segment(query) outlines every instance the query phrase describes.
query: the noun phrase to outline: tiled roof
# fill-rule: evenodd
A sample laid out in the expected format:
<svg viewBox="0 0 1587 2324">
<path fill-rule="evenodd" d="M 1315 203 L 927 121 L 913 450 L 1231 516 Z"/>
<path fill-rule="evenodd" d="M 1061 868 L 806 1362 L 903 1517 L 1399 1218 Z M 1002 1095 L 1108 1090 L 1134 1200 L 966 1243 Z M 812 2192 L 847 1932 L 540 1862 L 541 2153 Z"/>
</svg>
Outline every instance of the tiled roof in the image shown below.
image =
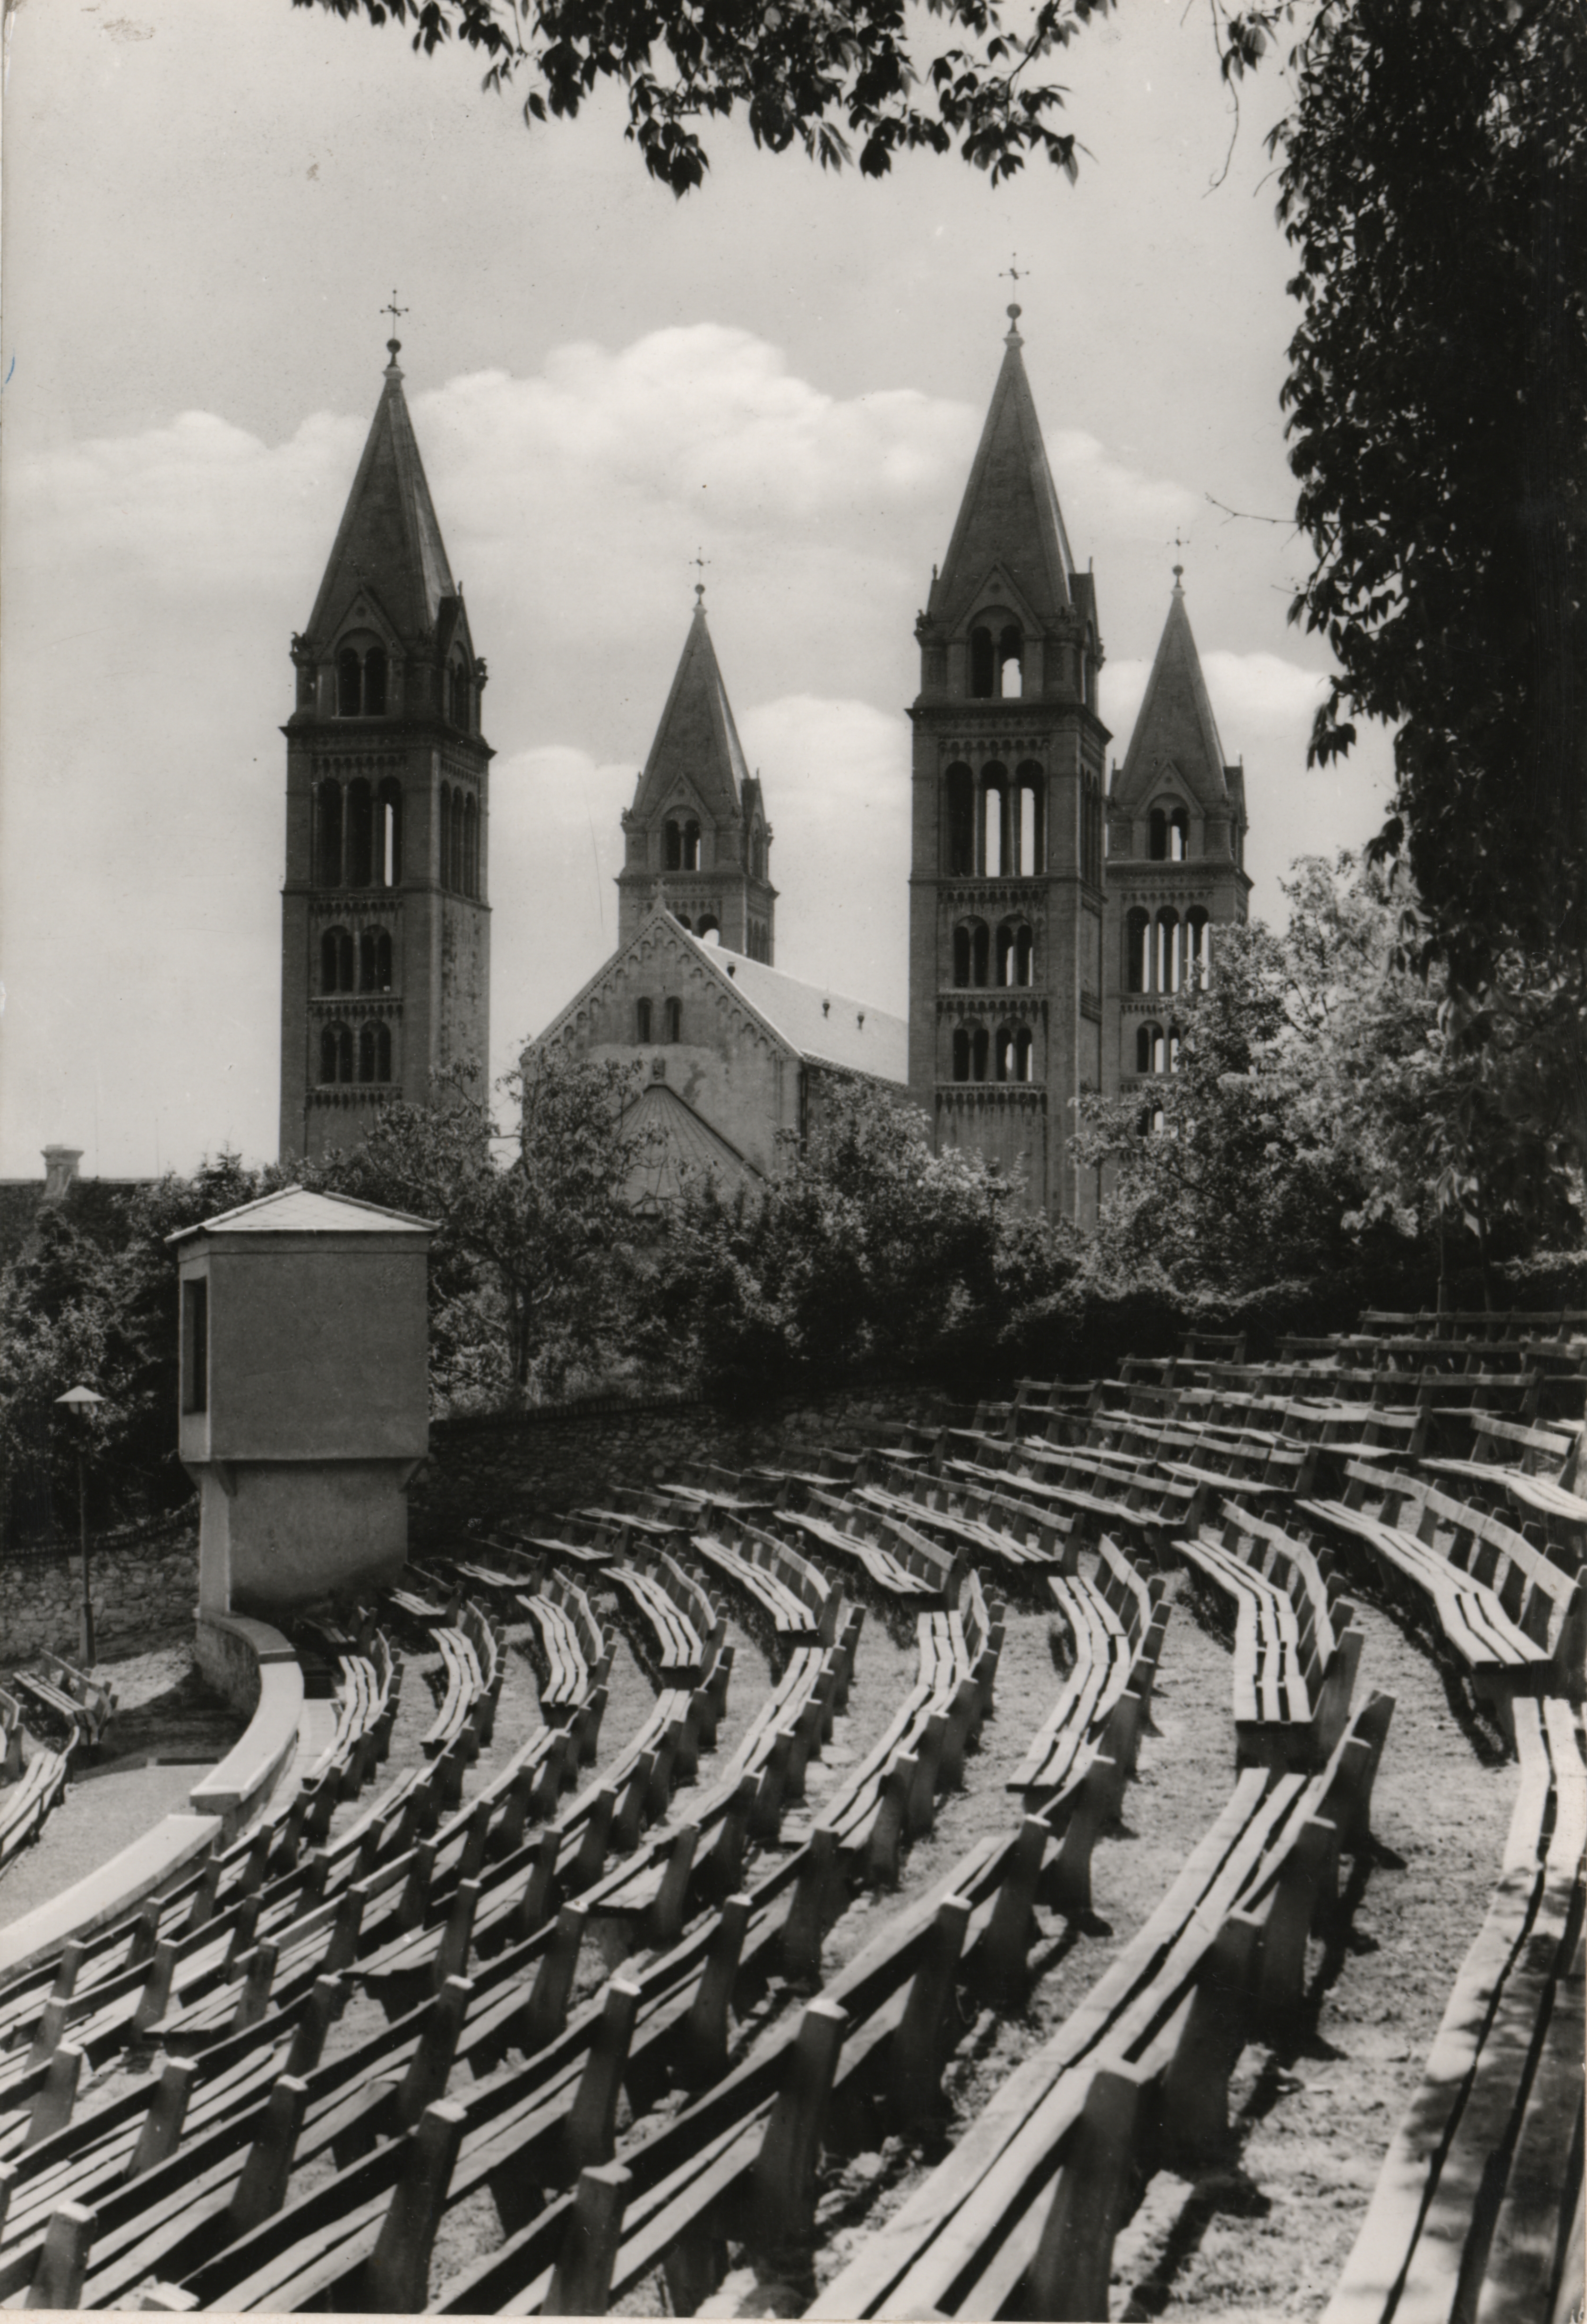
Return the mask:
<svg viewBox="0 0 1587 2324">
<path fill-rule="evenodd" d="M 1130 805 L 1152 787 L 1154 769 L 1171 761 L 1204 806 L 1223 807 L 1227 799 L 1224 755 L 1187 613 L 1183 588 L 1176 584 L 1113 798 Z"/>
<path fill-rule="evenodd" d="M 635 796 L 632 813 L 643 817 L 664 807 L 675 784 L 687 783 L 716 820 L 729 821 L 741 811 L 743 787 L 751 779 L 702 606 L 697 604 L 679 662 Z"/>
<path fill-rule="evenodd" d="M 337 628 L 360 588 L 369 590 L 406 641 L 417 644 L 432 632 L 442 601 L 457 595 L 401 385 L 402 375 L 393 361 L 384 374 L 383 390 L 306 634 L 321 642 Z"/>
<path fill-rule="evenodd" d="M 684 1172 L 713 1174 L 725 1193 L 734 1194 L 739 1186 L 759 1183 L 760 1175 L 741 1153 L 697 1114 L 666 1082 L 647 1083 L 623 1128 L 628 1132 L 660 1131 L 663 1142 L 655 1155 L 644 1160 L 633 1173 L 627 1191 L 631 1200 L 648 1204 L 672 1202 L 681 1194 Z"/>
<path fill-rule="evenodd" d="M 223 1229 L 228 1233 L 414 1233 L 433 1231 L 434 1223 L 349 1197 L 323 1194 L 291 1185 L 171 1235 L 167 1241 L 176 1242 L 199 1233 Z"/>
<path fill-rule="evenodd" d="M 1073 561 L 1016 329 L 1007 335 L 1004 358 L 946 558 L 929 595 L 929 615 L 954 624 L 968 613 L 995 568 L 1001 570 L 1019 591 L 1034 620 L 1047 626 L 1069 608 Z"/>
<path fill-rule="evenodd" d="M 687 938 L 707 963 L 801 1057 L 900 1084 L 908 1079 L 907 1020 L 826 988 L 805 982 L 770 966 L 691 936 Z"/>
</svg>

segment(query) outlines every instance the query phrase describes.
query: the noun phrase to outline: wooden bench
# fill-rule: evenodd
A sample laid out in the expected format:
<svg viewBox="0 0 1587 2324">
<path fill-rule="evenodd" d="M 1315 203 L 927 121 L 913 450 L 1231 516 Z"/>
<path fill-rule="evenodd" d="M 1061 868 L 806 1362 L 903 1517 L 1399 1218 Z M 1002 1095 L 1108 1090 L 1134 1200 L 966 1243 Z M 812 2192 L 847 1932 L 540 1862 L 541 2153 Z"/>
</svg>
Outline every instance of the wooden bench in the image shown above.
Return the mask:
<svg viewBox="0 0 1587 2324">
<path fill-rule="evenodd" d="M 42 1675 L 20 1670 L 14 1674 L 13 1684 L 18 1696 L 31 1705 L 51 1730 L 64 1729 L 68 1740 L 92 1755 L 109 1746 L 116 1705 L 115 1692 L 48 1650 L 40 1656 L 45 1667 Z"/>
<path fill-rule="evenodd" d="M 1366 1806 L 1393 1702 L 1379 1696 L 1361 1712 L 1328 1767 L 1308 1781 L 1250 1769 L 1153 1914 L 1053 2036 L 1009 2076 L 938 2166 L 876 2230 L 806 2313 L 822 2318 L 1031 2315 L 1104 2315 L 1112 2240 L 1132 2173 L 1167 2164 L 1195 2178 L 1226 2136 L 1227 2078 L 1252 2031 L 1291 2014 L 1301 1999 L 1306 1932 L 1331 1887 L 1339 1852 L 1356 1853 L 1367 1841 Z"/>
<path fill-rule="evenodd" d="M 791 1480 L 785 1486 L 770 1523 L 775 1529 L 792 1530 L 836 1555 L 880 1595 L 880 1600 L 955 1603 L 963 1572 L 963 1561 L 940 1550 L 918 1531 L 855 1497 L 842 1498 L 809 1482 Z"/>
<path fill-rule="evenodd" d="M 511 1539 L 521 1546 L 558 1563 L 593 1570 L 603 1570 L 623 1554 L 628 1541 L 627 1525 L 604 1524 L 572 1514 L 554 1520 L 557 1531 L 529 1534 L 513 1533 Z"/>
<path fill-rule="evenodd" d="M 432 1628 L 431 1636 L 443 1658 L 443 1695 L 434 1720 L 420 1740 L 426 1757 L 434 1758 L 465 1731 L 485 1689 L 474 1644 L 455 1628 L 443 1626 Z"/>
<path fill-rule="evenodd" d="M 622 1592 L 641 1618 L 630 1634 L 637 1656 L 653 1668 L 664 1686 L 694 1686 L 707 1675 L 725 1628 L 699 1586 L 664 1552 L 650 1557 L 632 1547 L 607 1569 L 607 1579 Z"/>
<path fill-rule="evenodd" d="M 1429 1482 L 1351 1462 L 1342 1499 L 1305 1501 L 1297 1506 L 1346 1540 L 1365 1542 L 1385 1571 L 1404 1579 L 1433 1603 L 1443 1635 L 1467 1671 L 1475 1692 L 1492 1705 L 1508 1735 L 1511 1729 L 1510 1707 L 1516 1695 L 1558 1692 L 1580 1699 L 1587 1637 L 1587 1588 L 1503 1522 L 1450 1499 Z M 1435 1545 L 1441 1530 L 1450 1536 L 1446 1549 Z"/>
<path fill-rule="evenodd" d="M 1056 1565 L 1072 1568 L 1077 1546 L 1068 1519 L 1051 1509 L 950 1477 L 907 1466 L 888 1456 L 868 1455 L 856 1472 L 855 1496 L 912 1524 L 917 1529 L 943 1536 L 955 1554 L 993 1556 L 1009 1572 L 1029 1582 Z"/>
<path fill-rule="evenodd" d="M 558 1574 L 541 1572 L 531 1592 L 520 1591 L 514 1600 L 521 1614 L 533 1622 L 543 1673 L 539 1692 L 542 1715 L 557 1725 L 565 1725 L 595 1686 L 607 1683 L 614 1651 L 585 1591 Z"/>
<path fill-rule="evenodd" d="M 36 1749 L 23 1775 L 0 1793 L 0 1871 L 24 1848 L 36 1840 L 48 1816 L 63 1798 L 69 1776 L 73 1747 L 69 1742 L 62 1750 Z"/>
<path fill-rule="evenodd" d="M 1587 1778 L 1579 1716 L 1552 1697 L 1514 1705 L 1520 1782 L 1499 1881 L 1484 1923 L 1458 1974 L 1419 2086 L 1394 2135 L 1355 2244 L 1324 2317 L 1324 2324 L 1381 2324 L 1388 2317 L 1469 2316 L 1486 2324 L 1563 2316 L 1581 2299 L 1581 2258 L 1570 2253 L 1570 2218 L 1580 2203 L 1583 1967 L 1580 1888 L 1587 1828 Z"/>
<path fill-rule="evenodd" d="M 1110 1461 L 1106 1455 L 1075 1448 L 1044 1448 L 1025 1443 L 999 1445 L 995 1440 L 981 1440 L 969 1452 L 946 1460 L 948 1472 L 996 1485 L 1016 1483 L 1020 1496 L 1074 1511 L 1085 1527 L 1094 1532 L 1104 1526 L 1125 1532 L 1155 1549 L 1170 1533 L 1194 1527 L 1200 1518 L 1209 1490 L 1205 1483 L 1160 1475 Z"/>
<path fill-rule="evenodd" d="M 702 1514 L 693 1545 L 696 1552 L 752 1601 L 770 1626 L 779 1654 L 793 1643 L 816 1640 L 830 1646 L 835 1637 L 843 1588 L 778 1536 L 725 1508 L 708 1507 Z"/>
<path fill-rule="evenodd" d="M 1109 1734 L 1119 1706 L 1128 1693 L 1136 1697 L 1135 1719 L 1144 1714 L 1167 1618 L 1158 1610 L 1165 1586 L 1159 1577 L 1145 1577 L 1105 1535 L 1099 1543 L 1095 1578 L 1075 1574 L 1048 1576 L 1048 1587 L 1073 1639 L 1073 1663 L 1057 1702 L 1036 1732 L 1007 1789 L 1047 1797 L 1062 1790 L 1097 1752 L 1131 1760 L 1136 1737 Z"/>
<path fill-rule="evenodd" d="M 1332 1574 L 1308 1545 L 1254 1510 L 1229 1504 L 1218 1526 L 1206 1526 L 1175 1545 L 1188 1563 L 1235 1602 L 1236 1618 L 1233 1682 L 1238 1765 L 1307 1773 L 1326 1760 L 1335 1748 L 1348 1715 L 1362 1639 L 1349 1622 L 1351 1609 L 1332 1586 Z"/>
<path fill-rule="evenodd" d="M 1455 1477 L 1468 1492 L 1475 1485 L 1481 1496 L 1499 1495 L 1546 1522 L 1550 1540 L 1579 1566 L 1587 1552 L 1587 1499 L 1568 1488 L 1576 1478 L 1582 1432 L 1518 1425 L 1485 1413 L 1472 1416 L 1470 1457 L 1426 1459 L 1423 1465 L 1442 1476 Z"/>
</svg>

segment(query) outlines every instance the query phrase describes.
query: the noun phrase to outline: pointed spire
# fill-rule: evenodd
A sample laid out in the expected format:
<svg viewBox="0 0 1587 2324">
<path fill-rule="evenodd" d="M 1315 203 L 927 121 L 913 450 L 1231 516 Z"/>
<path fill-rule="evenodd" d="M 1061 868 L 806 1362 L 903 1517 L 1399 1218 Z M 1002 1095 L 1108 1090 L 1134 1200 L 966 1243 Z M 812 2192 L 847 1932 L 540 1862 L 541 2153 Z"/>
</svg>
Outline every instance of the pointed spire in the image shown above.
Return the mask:
<svg viewBox="0 0 1587 2324">
<path fill-rule="evenodd" d="M 702 583 L 696 585 L 696 602 L 686 642 L 646 764 L 641 776 L 632 813 L 641 817 L 664 807 L 673 785 L 683 779 L 713 816 L 724 818 L 740 812 L 743 787 L 751 779 L 708 629 Z"/>
<path fill-rule="evenodd" d="M 1182 567 L 1176 564 L 1169 608 L 1115 793 L 1125 800 L 1151 787 L 1155 770 L 1167 761 L 1172 763 L 1204 806 L 1223 805 L 1228 798 L 1223 752 L 1186 609 Z"/>
<path fill-rule="evenodd" d="M 398 358 L 400 341 L 388 340 L 390 359 L 383 375 L 382 393 L 314 607 L 307 634 L 322 641 L 336 629 L 358 589 L 368 589 L 405 641 L 415 644 L 431 633 L 442 600 L 457 594 L 404 396 Z"/>
<path fill-rule="evenodd" d="M 1002 364 L 943 568 L 930 593 L 929 616 L 952 623 L 963 616 L 994 568 L 1001 568 L 1019 591 L 1034 619 L 1046 626 L 1071 608 L 1070 576 L 1074 564 L 1023 360 L 1019 305 L 1010 305 Z"/>
</svg>

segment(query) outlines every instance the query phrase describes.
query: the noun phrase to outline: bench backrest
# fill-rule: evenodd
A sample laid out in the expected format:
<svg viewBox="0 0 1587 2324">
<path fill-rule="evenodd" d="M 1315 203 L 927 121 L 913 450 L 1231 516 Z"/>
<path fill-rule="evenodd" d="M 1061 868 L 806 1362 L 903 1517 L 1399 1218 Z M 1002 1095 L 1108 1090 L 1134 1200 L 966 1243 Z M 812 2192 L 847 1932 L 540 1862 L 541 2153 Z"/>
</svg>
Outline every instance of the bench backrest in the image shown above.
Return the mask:
<svg viewBox="0 0 1587 2324">
<path fill-rule="evenodd" d="M 1451 1547 L 1442 1552 L 1453 1567 L 1491 1588 L 1505 1610 L 1530 1640 L 1560 1657 L 1581 1654 L 1587 1596 L 1581 1580 L 1564 1572 L 1547 1554 L 1499 1518 L 1479 1512 L 1421 1480 L 1352 1463 L 1348 1464 L 1351 1491 L 1360 1498 L 1369 1491 L 1383 1495 L 1383 1521 L 1401 1531 L 1414 1532 L 1426 1547 L 1437 1549 L 1436 1536 L 1441 1529 L 1455 1536 Z M 1414 1521 L 1405 1524 L 1405 1512 L 1411 1511 Z"/>
</svg>

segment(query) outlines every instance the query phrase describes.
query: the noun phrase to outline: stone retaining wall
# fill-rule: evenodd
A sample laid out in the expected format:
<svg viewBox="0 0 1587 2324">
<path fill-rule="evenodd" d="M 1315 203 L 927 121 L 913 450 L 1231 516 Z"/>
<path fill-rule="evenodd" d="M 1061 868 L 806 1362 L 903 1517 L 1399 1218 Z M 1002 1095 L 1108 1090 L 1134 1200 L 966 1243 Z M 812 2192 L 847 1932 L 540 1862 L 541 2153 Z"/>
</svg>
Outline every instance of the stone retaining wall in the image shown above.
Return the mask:
<svg viewBox="0 0 1587 2324">
<path fill-rule="evenodd" d="M 752 1464 L 794 1465 L 827 1447 L 851 1449 L 876 1440 L 901 1420 L 939 1421 L 951 1401 L 926 1388 L 850 1390 L 758 1408 L 749 1416 L 706 1402 L 527 1414 L 483 1421 L 449 1421 L 432 1425 L 430 1459 L 410 1489 L 410 1549 L 416 1556 L 446 1550 L 472 1525 L 534 1524 L 554 1513 L 595 1503 L 609 1485 L 649 1487 L 695 1459 L 735 1470 Z"/>
<path fill-rule="evenodd" d="M 96 1613 L 96 1647 L 100 1657 L 189 1637 L 198 1598 L 197 1528 L 186 1528 L 151 1542 L 90 1543 L 90 1577 Z M 0 1563 L 0 1663 L 20 1663 L 47 1648 L 75 1658 L 78 1651 L 81 1596 L 80 1563 L 78 1551 L 64 1545 L 59 1552 Z"/>
</svg>

